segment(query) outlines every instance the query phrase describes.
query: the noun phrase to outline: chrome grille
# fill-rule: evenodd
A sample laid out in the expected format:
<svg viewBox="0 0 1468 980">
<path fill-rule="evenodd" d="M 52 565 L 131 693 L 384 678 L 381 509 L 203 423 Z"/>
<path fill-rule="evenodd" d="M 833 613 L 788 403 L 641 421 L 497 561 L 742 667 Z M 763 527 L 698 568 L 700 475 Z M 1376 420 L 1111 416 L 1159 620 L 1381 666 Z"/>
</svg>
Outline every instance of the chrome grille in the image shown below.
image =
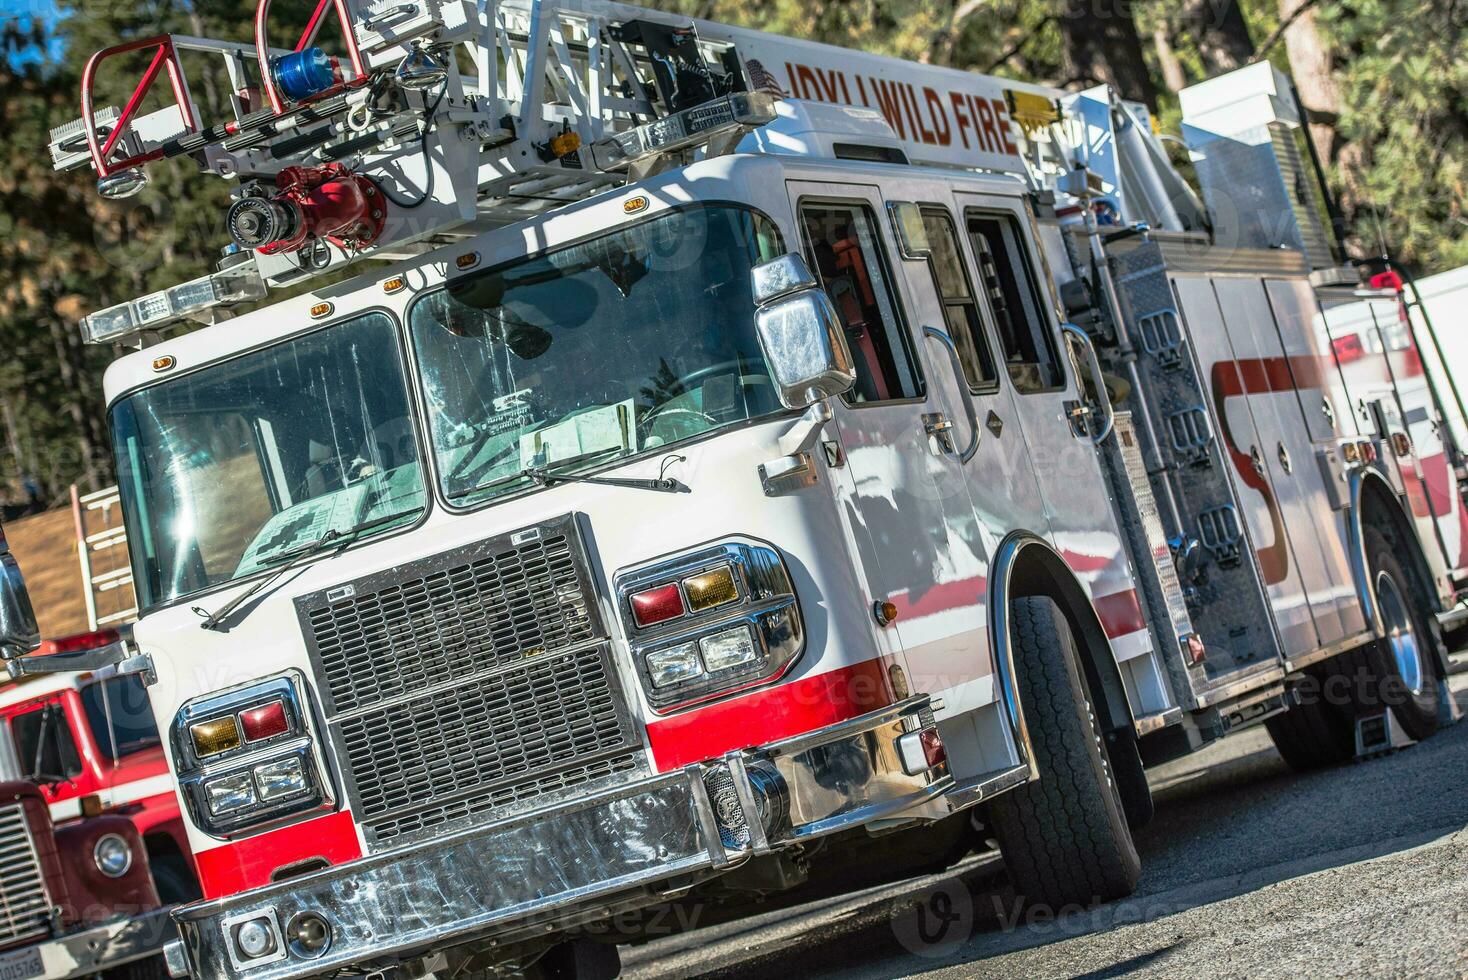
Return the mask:
<svg viewBox="0 0 1468 980">
<path fill-rule="evenodd" d="M 323 692 L 329 731 L 339 752 L 353 810 L 374 844 L 398 843 L 429 831 L 485 818 L 577 787 L 641 770 L 642 754 L 611 660 L 610 647 L 574 520 L 566 517 L 302 597 L 296 603 Z"/>
<path fill-rule="evenodd" d="M 50 905 L 38 857 L 21 803 L 0 807 L 0 947 L 9 946 L 23 940 L 46 934 L 49 930 L 49 915 Z"/>
</svg>

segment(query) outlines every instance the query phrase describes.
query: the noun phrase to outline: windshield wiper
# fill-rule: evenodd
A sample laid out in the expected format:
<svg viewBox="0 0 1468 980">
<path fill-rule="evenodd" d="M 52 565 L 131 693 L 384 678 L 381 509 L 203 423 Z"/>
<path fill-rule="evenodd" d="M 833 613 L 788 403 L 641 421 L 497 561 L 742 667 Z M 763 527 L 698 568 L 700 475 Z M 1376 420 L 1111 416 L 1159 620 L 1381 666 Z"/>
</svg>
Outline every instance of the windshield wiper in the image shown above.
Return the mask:
<svg viewBox="0 0 1468 980">
<path fill-rule="evenodd" d="M 668 493 L 691 493 L 691 488 L 677 480 L 665 476 L 668 466 L 686 457 L 671 455 L 663 460 L 660 476 L 654 479 L 585 476 L 558 472 L 546 467 L 528 467 L 521 470 L 519 474 L 543 486 L 548 486 L 564 482 L 575 482 L 642 489 Z M 553 465 L 558 468 L 578 464 L 605 454 L 610 450 L 602 450 L 556 461 Z"/>
<path fill-rule="evenodd" d="M 250 588 L 233 599 L 215 612 L 211 613 L 198 606 L 193 607 L 194 612 L 203 617 L 201 628 L 208 630 L 219 630 L 222 624 L 249 599 L 275 582 L 287 572 L 308 560 L 331 548 L 341 548 L 349 544 L 358 536 L 370 530 L 419 513 L 423 510 L 422 506 L 368 520 L 341 531 L 330 529 L 316 539 L 301 546 L 271 555 L 261 561 L 262 565 L 279 565 L 272 574 L 259 580 Z"/>
</svg>

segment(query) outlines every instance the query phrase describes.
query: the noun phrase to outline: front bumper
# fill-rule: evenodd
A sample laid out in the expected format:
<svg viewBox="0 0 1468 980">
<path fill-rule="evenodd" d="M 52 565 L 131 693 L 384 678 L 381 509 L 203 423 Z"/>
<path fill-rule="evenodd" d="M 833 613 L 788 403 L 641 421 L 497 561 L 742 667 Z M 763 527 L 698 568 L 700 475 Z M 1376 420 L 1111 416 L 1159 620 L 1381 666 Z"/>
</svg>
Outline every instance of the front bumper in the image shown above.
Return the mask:
<svg viewBox="0 0 1468 980">
<path fill-rule="evenodd" d="M 0 954 L 0 974 L 12 976 L 38 976 L 44 980 L 66 980 L 89 975 L 159 953 L 166 942 L 173 939 L 175 930 L 167 908 L 160 908 L 134 917 L 91 927 L 34 945 Z M 34 974 L 32 965 L 38 953 L 42 973 Z"/>
<path fill-rule="evenodd" d="M 921 696 L 799 738 L 636 782 L 589 798 L 500 820 L 410 849 L 384 853 L 244 894 L 175 910 L 181 943 L 169 951 L 170 968 L 206 980 L 293 980 L 353 967 L 363 969 L 490 937 L 510 942 L 589 921 L 614 910 L 644 905 L 743 863 L 753 854 L 852 827 L 892 821 L 942 817 L 948 812 L 942 796 L 953 784 L 945 764 L 912 775 L 904 770 L 895 739 L 933 725 L 928 697 Z M 328 922 L 331 942 L 313 955 L 288 940 L 295 917 L 315 914 Z M 243 958 L 232 937 L 242 924 L 263 919 L 275 935 L 275 949 L 254 959 Z"/>
</svg>

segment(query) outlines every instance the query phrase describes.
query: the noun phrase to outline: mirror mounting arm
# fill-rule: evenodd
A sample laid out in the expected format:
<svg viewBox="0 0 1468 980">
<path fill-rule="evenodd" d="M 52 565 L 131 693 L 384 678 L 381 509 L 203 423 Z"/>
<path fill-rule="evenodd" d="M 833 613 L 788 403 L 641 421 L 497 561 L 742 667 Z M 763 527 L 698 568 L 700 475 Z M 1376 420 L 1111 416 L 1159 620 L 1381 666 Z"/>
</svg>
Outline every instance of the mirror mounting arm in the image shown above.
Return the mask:
<svg viewBox="0 0 1468 980">
<path fill-rule="evenodd" d="M 80 671 L 96 672 L 109 667 L 115 667 L 117 676 L 139 674 L 145 686 L 151 686 L 158 680 L 152 659 L 147 653 L 132 652 L 125 642 L 120 641 L 98 649 L 48 655 L 40 657 L 24 657 L 8 660 L 5 666 L 11 678 L 18 679 L 32 676 Z"/>
<path fill-rule="evenodd" d="M 826 424 L 832 419 L 833 415 L 829 400 L 818 396 L 807 408 L 800 418 L 789 427 L 779 438 L 779 447 L 782 455 L 793 456 L 812 450 Z"/>
</svg>

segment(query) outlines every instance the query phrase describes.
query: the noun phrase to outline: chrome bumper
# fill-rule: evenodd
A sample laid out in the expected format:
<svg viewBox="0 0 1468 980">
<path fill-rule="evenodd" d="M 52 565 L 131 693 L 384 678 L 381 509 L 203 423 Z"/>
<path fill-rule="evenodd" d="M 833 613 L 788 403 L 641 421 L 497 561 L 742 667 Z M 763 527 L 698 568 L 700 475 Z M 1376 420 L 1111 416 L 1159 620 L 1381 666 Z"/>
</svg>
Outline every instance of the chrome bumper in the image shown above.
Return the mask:
<svg viewBox="0 0 1468 980">
<path fill-rule="evenodd" d="M 171 971 L 205 980 L 289 980 L 400 960 L 491 936 L 508 942 L 586 921 L 605 911 L 646 904 L 743 863 L 750 855 L 846 828 L 896 819 L 938 818 L 948 812 L 941 796 L 953 783 L 944 765 L 913 775 L 904 772 L 895 741 L 898 736 L 933 724 L 927 696 L 921 696 L 799 738 L 643 780 L 599 795 L 501 820 L 411 849 L 387 852 L 233 897 L 179 908 L 174 913 L 181 939 L 168 952 Z M 328 946 L 312 958 L 285 938 L 294 917 L 310 913 L 326 919 L 332 935 Z M 275 933 L 275 950 L 253 959 L 243 959 L 232 937 L 243 923 L 263 919 Z M 778 771 L 785 795 L 776 807 L 767 806 L 770 769 Z"/>
<path fill-rule="evenodd" d="M 128 919 L 102 924 L 38 944 L 44 980 L 67 980 L 92 974 L 158 953 L 176 933 L 167 908 L 161 908 Z"/>
</svg>

